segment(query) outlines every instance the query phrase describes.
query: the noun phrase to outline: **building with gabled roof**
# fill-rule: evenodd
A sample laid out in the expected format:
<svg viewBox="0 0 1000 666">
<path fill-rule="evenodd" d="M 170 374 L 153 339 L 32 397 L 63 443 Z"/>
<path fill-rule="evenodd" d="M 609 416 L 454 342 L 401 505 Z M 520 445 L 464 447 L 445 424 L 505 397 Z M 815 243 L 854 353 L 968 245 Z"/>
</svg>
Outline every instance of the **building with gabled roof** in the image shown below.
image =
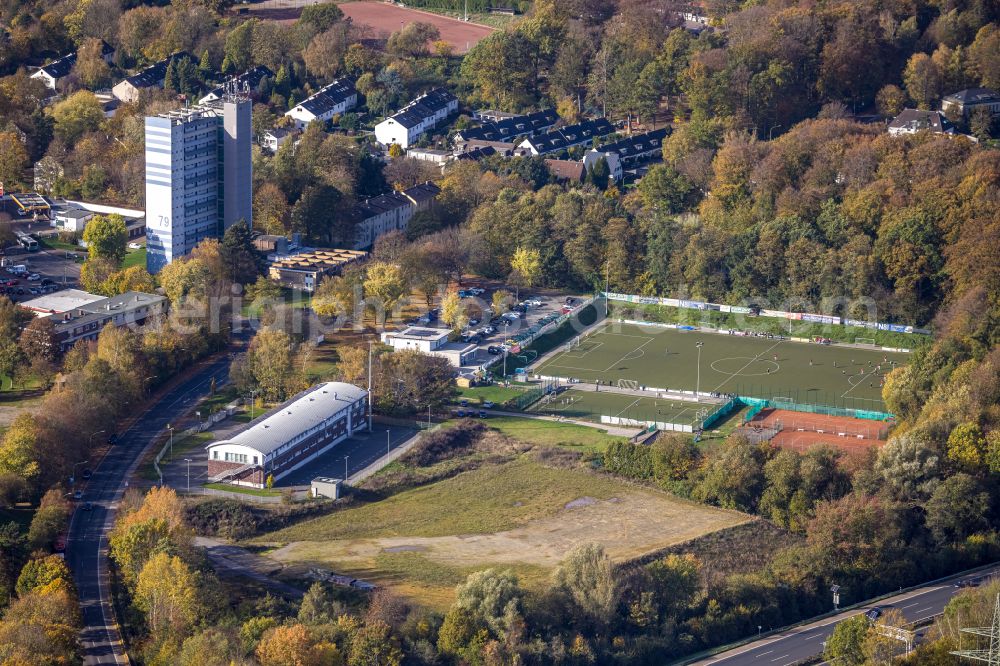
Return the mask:
<svg viewBox="0 0 1000 666">
<path fill-rule="evenodd" d="M 560 128 L 547 133 L 531 136 L 523 140 L 518 146 L 523 152 L 533 155 L 542 155 L 561 151 L 576 146 L 589 144 L 597 137 L 605 136 L 614 132 L 614 128 L 606 118 L 599 118 Z"/>
<path fill-rule="evenodd" d="M 235 85 L 236 90 L 245 91 L 251 94 L 256 90 L 264 78 L 272 78 L 275 76 L 274 72 L 264 65 L 259 65 L 237 76 L 232 78 L 227 83 Z M 198 101 L 199 104 L 203 104 L 221 99 L 225 93 L 225 87 L 220 85 L 209 92 Z"/>
<path fill-rule="evenodd" d="M 168 56 L 120 82 L 112 88 L 112 94 L 121 101 L 126 103 L 138 101 L 139 97 L 144 90 L 163 87 L 168 66 L 174 60 L 185 57 L 190 58 L 189 54 L 183 51 L 179 51 Z"/>
<path fill-rule="evenodd" d="M 458 99 L 444 88 L 436 88 L 416 98 L 396 113 L 375 125 L 375 135 L 378 142 L 385 146 L 396 144 L 405 149 L 416 143 L 423 134 L 434 128 L 458 110 Z"/>
<path fill-rule="evenodd" d="M 303 129 L 310 123 L 314 121 L 324 122 L 357 106 L 358 100 L 358 94 L 353 81 L 347 77 L 335 80 L 322 88 L 316 93 L 291 109 L 284 114 L 293 119 L 298 129 Z"/>
<path fill-rule="evenodd" d="M 993 116 L 1000 114 L 1000 93 L 994 90 L 985 88 L 968 88 L 946 96 L 942 100 L 941 110 L 946 113 L 954 112 L 966 118 L 977 108 L 987 108 Z"/>
<path fill-rule="evenodd" d="M 665 127 L 660 129 L 625 137 L 616 141 L 592 149 L 585 154 L 583 162 L 586 169 L 592 169 L 600 159 L 604 158 L 608 165 L 611 178 L 616 181 L 623 180 L 624 170 L 644 163 L 661 159 L 663 142 L 670 132 L 669 128 Z"/>
<path fill-rule="evenodd" d="M 77 52 L 72 52 L 57 59 L 41 67 L 32 74 L 30 78 L 40 80 L 51 90 L 55 90 L 59 81 L 69 75 L 76 63 L 78 55 Z M 115 50 L 108 44 L 102 40 L 102 57 L 109 62 Z"/>
<path fill-rule="evenodd" d="M 940 111 L 930 111 L 914 109 L 905 109 L 888 124 L 887 130 L 890 135 L 895 136 L 914 134 L 921 131 L 927 131 L 940 134 L 949 133 L 954 133 L 954 129 Z"/>
<path fill-rule="evenodd" d="M 441 188 L 430 182 L 425 182 L 402 191 L 379 196 L 368 199 L 358 205 L 355 212 L 357 220 L 355 249 L 364 249 L 372 246 L 379 237 L 392 231 L 405 231 L 413 215 L 418 212 L 431 209 Z"/>
<path fill-rule="evenodd" d="M 554 109 L 547 109 L 525 115 L 519 115 L 491 120 L 484 120 L 480 127 L 469 128 L 461 130 L 454 135 L 453 139 L 458 145 L 474 140 L 497 142 L 510 142 L 517 138 L 527 136 L 546 131 L 557 123 L 559 118 Z M 484 114 L 480 117 L 486 118 Z"/>
<path fill-rule="evenodd" d="M 353 435 L 357 430 L 368 430 L 368 392 L 353 385 L 341 382 L 327 382 L 313 386 L 241 427 L 227 439 L 214 442 L 207 446 L 209 481 L 262 488 L 270 475 L 276 481 L 310 462 Z"/>
</svg>

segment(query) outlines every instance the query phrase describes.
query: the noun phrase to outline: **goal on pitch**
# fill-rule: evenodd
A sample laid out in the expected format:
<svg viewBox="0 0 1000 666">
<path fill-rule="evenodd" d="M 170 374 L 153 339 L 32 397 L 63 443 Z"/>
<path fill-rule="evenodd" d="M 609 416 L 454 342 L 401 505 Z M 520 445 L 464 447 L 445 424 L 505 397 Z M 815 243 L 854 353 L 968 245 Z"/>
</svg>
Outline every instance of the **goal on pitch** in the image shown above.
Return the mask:
<svg viewBox="0 0 1000 666">
<path fill-rule="evenodd" d="M 876 340 L 872 338 L 863 338 L 857 337 L 859 338 L 855 338 L 855 344 L 862 346 L 876 347 Z"/>
</svg>

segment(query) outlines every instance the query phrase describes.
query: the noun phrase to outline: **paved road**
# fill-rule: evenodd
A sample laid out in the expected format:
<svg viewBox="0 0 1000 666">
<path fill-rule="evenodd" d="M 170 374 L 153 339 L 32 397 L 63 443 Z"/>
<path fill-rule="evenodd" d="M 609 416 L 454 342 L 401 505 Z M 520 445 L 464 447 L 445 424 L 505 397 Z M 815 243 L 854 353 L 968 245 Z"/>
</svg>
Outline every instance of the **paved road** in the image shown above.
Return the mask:
<svg viewBox="0 0 1000 666">
<path fill-rule="evenodd" d="M 918 622 L 931 618 L 940 613 L 951 598 L 961 590 L 952 583 L 959 578 L 980 578 L 1000 574 L 1000 567 L 979 573 L 974 576 L 958 577 L 911 591 L 862 608 L 849 611 L 802 626 L 775 634 L 762 640 L 695 662 L 695 666 L 788 666 L 821 654 L 824 644 L 838 622 L 876 606 L 886 609 L 892 607 L 899 609 L 909 622 Z"/>
<path fill-rule="evenodd" d="M 192 376 L 167 392 L 140 417 L 131 428 L 120 434 L 120 440 L 96 467 L 83 499 L 94 503 L 91 511 L 76 510 L 71 522 L 66 556 L 78 588 L 84 623 L 81 639 L 86 665 L 129 664 L 115 621 L 108 590 L 108 568 L 106 535 L 113 525 L 119 501 L 125 489 L 125 482 L 131 472 L 137 467 L 143 452 L 164 430 L 167 424 L 176 420 L 194 405 L 197 399 L 207 394 L 213 377 L 219 385 L 227 378 L 230 358 L 225 355 L 204 366 Z"/>
</svg>

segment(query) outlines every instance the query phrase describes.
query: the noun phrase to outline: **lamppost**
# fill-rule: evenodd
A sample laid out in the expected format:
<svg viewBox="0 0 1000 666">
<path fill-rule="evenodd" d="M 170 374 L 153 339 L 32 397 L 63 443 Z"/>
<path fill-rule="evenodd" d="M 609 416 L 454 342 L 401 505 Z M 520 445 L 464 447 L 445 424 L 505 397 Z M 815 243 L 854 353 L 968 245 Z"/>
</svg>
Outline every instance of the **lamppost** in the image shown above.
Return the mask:
<svg viewBox="0 0 1000 666">
<path fill-rule="evenodd" d="M 251 420 L 253 420 L 254 416 L 255 399 L 256 395 L 259 391 L 255 389 L 249 392 L 251 397 Z"/>
<path fill-rule="evenodd" d="M 104 433 L 107 431 L 103 429 L 92 433 L 91 434 L 88 439 L 88 451 L 92 443 L 93 437 L 99 434 Z"/>
<path fill-rule="evenodd" d="M 344 480 L 346 484 L 346 482 L 348 478 L 348 462 L 349 456 L 345 455 L 345 471 Z"/>
<path fill-rule="evenodd" d="M 184 460 L 187 464 L 187 492 L 190 493 L 190 465 L 192 461 L 190 458 L 185 458 Z"/>
<path fill-rule="evenodd" d="M 835 611 L 839 610 L 839 605 L 840 599 L 839 590 L 842 588 L 838 585 L 835 584 L 831 586 L 830 590 L 832 593 L 833 598 L 834 610 Z"/>
<path fill-rule="evenodd" d="M 76 475 L 75 470 L 78 465 L 88 464 L 89 460 L 78 462 L 73 464 L 71 480 L 72 487 L 75 491 L 75 483 Z"/>
<path fill-rule="evenodd" d="M 386 429 L 387 441 L 387 463 L 390 453 L 390 429 Z"/>
<path fill-rule="evenodd" d="M 428 407 L 428 417 L 427 426 L 429 430 L 431 426 L 431 405 L 429 402 Z"/>
<path fill-rule="evenodd" d="M 170 444 L 169 449 L 171 462 L 173 455 L 173 435 L 174 429 L 171 424 L 167 424 L 166 428 L 167 428 L 170 434 Z"/>
<path fill-rule="evenodd" d="M 700 361 L 702 348 L 704 343 L 700 341 L 696 343 L 697 351 L 697 370 L 696 393 L 696 399 L 700 393 Z"/>
</svg>

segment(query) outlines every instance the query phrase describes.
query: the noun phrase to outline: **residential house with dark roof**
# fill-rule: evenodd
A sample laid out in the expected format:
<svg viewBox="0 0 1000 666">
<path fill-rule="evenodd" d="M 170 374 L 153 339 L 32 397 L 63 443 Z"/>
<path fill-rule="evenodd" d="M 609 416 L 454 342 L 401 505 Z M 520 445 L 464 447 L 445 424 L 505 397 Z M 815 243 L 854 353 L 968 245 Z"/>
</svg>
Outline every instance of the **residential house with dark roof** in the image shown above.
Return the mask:
<svg viewBox="0 0 1000 666">
<path fill-rule="evenodd" d="M 905 109 L 890 122 L 887 129 L 888 133 L 893 136 L 912 134 L 922 131 L 942 134 L 946 133 L 953 134 L 954 130 L 952 126 L 939 111 L 929 111 L 914 109 Z"/>
<path fill-rule="evenodd" d="M 172 54 L 135 74 L 126 78 L 112 88 L 112 93 L 117 99 L 127 103 L 138 101 L 142 92 L 151 88 L 163 88 L 168 65 L 174 60 L 184 57 L 191 58 L 186 52 L 181 51 Z"/>
<path fill-rule="evenodd" d="M 76 63 L 78 55 L 75 51 L 43 66 L 33 73 L 30 78 L 36 79 L 42 81 L 50 90 L 55 90 L 59 81 L 69 75 Z M 102 40 L 102 57 L 109 62 L 114 53 L 114 49 L 108 44 Z"/>
<path fill-rule="evenodd" d="M 518 144 L 518 148 L 528 154 L 535 155 L 541 155 L 558 152 L 575 146 L 586 145 L 590 143 L 596 138 L 614 133 L 614 128 L 606 118 L 599 118 L 572 125 L 566 126 L 547 133 L 528 137 Z"/>
<path fill-rule="evenodd" d="M 456 144 L 464 144 L 472 140 L 481 140 L 497 142 L 512 142 L 516 138 L 528 136 L 548 130 L 558 122 L 559 118 L 554 109 L 547 109 L 529 114 L 493 120 L 485 120 L 480 127 L 469 128 L 461 130 L 454 135 L 453 139 Z"/>
<path fill-rule="evenodd" d="M 396 144 L 405 149 L 417 142 L 422 135 L 435 127 L 458 110 L 458 99 L 444 88 L 436 88 L 418 97 L 396 113 L 375 125 L 375 135 L 378 142 L 385 146 Z"/>
<path fill-rule="evenodd" d="M 967 119 L 976 108 L 987 108 L 993 116 L 1000 115 L 1000 94 L 993 90 L 985 88 L 970 88 L 945 96 L 942 100 L 942 111 L 946 113 L 954 113 Z"/>
<path fill-rule="evenodd" d="M 623 178 L 624 170 L 644 163 L 661 159 L 662 155 L 662 143 L 669 134 L 670 129 L 666 127 L 626 137 L 590 150 L 584 155 L 583 165 L 590 170 L 603 157 L 610 168 L 610 175 L 613 180 L 619 181 Z"/>
<path fill-rule="evenodd" d="M 235 84 L 237 89 L 253 93 L 264 78 L 274 78 L 274 72 L 264 65 L 259 65 L 244 73 L 232 78 L 229 83 Z M 220 85 L 209 92 L 198 101 L 199 104 L 203 104 L 221 99 L 225 91 L 225 87 Z"/>
<path fill-rule="evenodd" d="M 402 191 L 371 198 L 359 204 L 356 210 L 357 221 L 355 250 L 371 247 L 379 237 L 392 231 L 405 231 L 413 215 L 418 212 L 432 209 L 440 190 L 438 186 L 430 182 L 425 182 Z"/>
<path fill-rule="evenodd" d="M 353 108 L 358 105 L 358 94 L 353 81 L 348 78 L 342 78 L 334 81 L 321 89 L 316 93 L 291 109 L 285 115 L 293 119 L 298 129 L 303 129 L 310 123 L 314 121 L 324 122 Z"/>
<path fill-rule="evenodd" d="M 263 132 L 260 136 L 258 142 L 261 147 L 270 152 L 275 153 L 283 145 L 289 141 L 294 141 L 296 137 L 300 134 L 299 130 L 286 128 L 273 128 Z"/>
</svg>

